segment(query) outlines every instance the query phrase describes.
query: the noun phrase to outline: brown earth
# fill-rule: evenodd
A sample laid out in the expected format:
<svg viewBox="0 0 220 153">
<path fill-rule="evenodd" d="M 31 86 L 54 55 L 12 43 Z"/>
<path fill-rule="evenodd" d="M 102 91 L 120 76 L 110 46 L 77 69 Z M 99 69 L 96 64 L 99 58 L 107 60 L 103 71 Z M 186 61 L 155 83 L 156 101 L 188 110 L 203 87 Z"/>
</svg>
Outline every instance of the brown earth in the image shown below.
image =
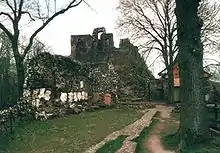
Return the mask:
<svg viewBox="0 0 220 153">
<path fill-rule="evenodd" d="M 145 144 L 147 149 L 152 153 L 174 153 L 174 151 L 165 150 L 165 149 L 162 144 L 161 141 L 160 133 L 165 129 L 166 125 L 169 121 L 170 119 L 170 115 L 172 110 L 173 109 L 165 106 L 157 106 L 157 108 L 160 113 L 160 117 L 158 119 L 161 121 L 156 126 L 150 133 L 150 135 L 148 139 L 147 139 Z"/>
</svg>

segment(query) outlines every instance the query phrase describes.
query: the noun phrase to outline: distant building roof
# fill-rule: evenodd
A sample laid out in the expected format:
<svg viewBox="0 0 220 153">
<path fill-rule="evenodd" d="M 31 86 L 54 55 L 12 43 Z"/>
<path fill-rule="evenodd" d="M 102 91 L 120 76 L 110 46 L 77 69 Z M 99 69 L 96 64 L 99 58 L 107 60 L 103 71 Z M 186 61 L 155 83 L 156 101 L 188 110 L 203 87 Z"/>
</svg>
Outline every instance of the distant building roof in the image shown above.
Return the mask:
<svg viewBox="0 0 220 153">
<path fill-rule="evenodd" d="M 157 74 L 162 77 L 163 77 L 167 75 L 167 68 L 164 69 Z M 204 77 L 209 78 L 207 77 L 211 77 L 211 74 L 209 73 L 204 70 L 203 69 L 204 74 Z M 178 54 L 175 59 L 174 62 L 174 68 L 177 63 L 178 65 L 179 55 L 179 54 Z M 177 79 L 176 81 L 178 82 Z M 175 80 L 174 79 L 174 81 L 175 81 Z M 178 83 L 177 82 L 177 84 L 178 84 Z"/>
</svg>

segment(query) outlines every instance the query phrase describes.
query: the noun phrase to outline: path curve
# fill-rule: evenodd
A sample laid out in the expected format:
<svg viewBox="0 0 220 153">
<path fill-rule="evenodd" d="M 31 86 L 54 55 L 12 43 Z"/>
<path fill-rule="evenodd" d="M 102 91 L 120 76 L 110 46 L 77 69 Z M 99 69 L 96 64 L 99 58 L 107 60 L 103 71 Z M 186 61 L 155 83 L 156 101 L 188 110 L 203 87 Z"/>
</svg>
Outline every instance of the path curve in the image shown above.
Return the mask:
<svg viewBox="0 0 220 153">
<path fill-rule="evenodd" d="M 161 121 L 152 132 L 153 133 L 148 139 L 146 143 L 147 143 L 146 146 L 148 150 L 152 153 L 176 153 L 173 151 L 165 150 L 161 142 L 160 132 L 164 129 L 165 124 L 166 120 L 168 120 L 170 117 L 170 115 L 173 109 L 172 107 L 161 106 L 157 106 L 156 109 L 161 112 L 160 117 L 161 115 Z"/>
<path fill-rule="evenodd" d="M 123 143 L 123 146 L 115 153 L 134 153 L 136 148 L 136 142 L 133 142 L 132 140 L 137 137 L 138 137 L 142 130 L 146 127 L 150 125 L 151 121 L 152 118 L 157 111 L 156 109 L 150 109 L 146 111 L 144 112 L 146 112 L 140 119 L 133 123 L 127 126 L 121 130 L 117 131 L 114 132 L 105 138 L 104 140 L 97 144 L 91 147 L 83 153 L 94 153 L 106 143 L 109 141 L 114 140 L 119 136 L 122 135 L 128 135 L 128 136 Z"/>
</svg>

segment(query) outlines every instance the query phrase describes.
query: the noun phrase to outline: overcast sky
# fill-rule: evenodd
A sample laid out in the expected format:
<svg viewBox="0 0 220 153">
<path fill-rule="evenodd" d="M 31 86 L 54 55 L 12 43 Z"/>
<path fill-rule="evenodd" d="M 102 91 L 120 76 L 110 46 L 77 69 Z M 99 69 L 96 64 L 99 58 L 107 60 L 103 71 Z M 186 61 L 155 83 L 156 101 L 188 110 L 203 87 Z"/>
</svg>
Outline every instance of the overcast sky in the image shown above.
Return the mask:
<svg viewBox="0 0 220 153">
<path fill-rule="evenodd" d="M 115 28 L 116 24 L 117 18 L 119 14 L 116 9 L 119 0 L 86 0 L 87 4 L 88 2 L 94 10 L 90 8 L 83 2 L 78 6 L 57 17 L 44 29 L 40 32 L 38 36 L 43 42 L 52 47 L 53 53 L 63 55 L 70 55 L 71 49 L 70 43 L 70 39 L 71 35 L 92 34 L 94 28 L 99 27 L 105 27 L 108 34 L 109 33 L 114 33 L 114 39 L 115 45 L 117 48 L 119 41 L 124 36 L 118 36 Z M 164 66 L 161 61 L 157 61 L 153 67 L 149 67 L 155 76 L 158 72 L 164 68 Z M 35 29 L 40 25 L 36 25 L 36 27 L 32 26 L 23 28 L 24 35 L 28 37 L 28 35 L 33 33 L 33 29 L 37 30 Z M 70 0 L 56 0 L 58 4 L 57 3 L 57 8 L 63 5 L 68 4 Z M 152 63 L 148 61 L 148 66 Z M 153 58 L 148 60 L 154 60 Z"/>
<path fill-rule="evenodd" d="M 44 29 L 39 35 L 39 38 L 45 42 L 50 46 L 53 48 L 53 52 L 56 54 L 65 55 L 69 55 L 70 53 L 70 36 L 72 35 L 83 34 L 92 34 L 94 28 L 99 27 L 105 27 L 107 32 L 112 33 L 114 33 L 114 37 L 116 45 L 117 46 L 119 39 L 120 38 L 116 37 L 116 32 L 115 28 L 116 24 L 117 14 L 116 8 L 118 4 L 118 0 L 86 0 L 92 7 L 96 12 L 89 8 L 88 7 L 85 3 L 83 3 L 77 7 L 70 10 L 64 14 L 58 17 L 53 21 L 51 22 L 49 26 Z M 62 0 L 62 1 L 62 3 L 67 4 L 69 0 Z M 61 1 L 61 0 L 57 0 L 57 1 Z"/>
<path fill-rule="evenodd" d="M 125 37 L 117 35 L 116 26 L 116 21 L 119 14 L 116 9 L 119 0 L 86 0 L 92 7 L 95 11 L 91 9 L 84 3 L 83 3 L 77 7 L 70 10 L 64 14 L 60 16 L 50 23 L 50 25 L 45 28 L 39 35 L 40 40 L 42 40 L 52 47 L 54 53 L 62 55 L 70 55 L 71 48 L 70 43 L 70 35 L 87 34 L 92 34 L 94 28 L 99 27 L 105 27 L 108 34 L 109 33 L 114 33 L 114 42 L 116 47 L 118 47 L 119 41 Z M 154 67 L 150 68 L 156 76 L 158 72 L 164 68 L 163 64 L 157 64 L 156 68 Z M 62 0 L 62 3 L 67 4 L 69 0 Z"/>
</svg>

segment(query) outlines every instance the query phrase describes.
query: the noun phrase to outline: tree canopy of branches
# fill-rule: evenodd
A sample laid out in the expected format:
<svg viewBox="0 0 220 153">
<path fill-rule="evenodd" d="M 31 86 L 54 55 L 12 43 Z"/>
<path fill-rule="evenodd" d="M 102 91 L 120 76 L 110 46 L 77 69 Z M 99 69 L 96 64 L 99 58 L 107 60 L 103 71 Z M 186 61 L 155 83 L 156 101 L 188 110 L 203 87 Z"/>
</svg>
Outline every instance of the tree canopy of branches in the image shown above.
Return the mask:
<svg viewBox="0 0 220 153">
<path fill-rule="evenodd" d="M 72 8 L 76 7 L 84 0 L 72 0 L 65 6 L 59 9 L 52 10 L 54 9 L 53 5 L 50 0 L 2 0 L 0 3 L 0 19 L 2 19 L 0 23 L 0 29 L 4 31 L 9 39 L 11 44 L 11 46 L 15 60 L 16 64 L 18 83 L 18 88 L 19 96 L 20 98 L 23 94 L 24 74 L 24 60 L 26 56 L 30 50 L 33 44 L 34 40 L 38 33 L 42 31 L 48 24 L 58 16 L 64 13 Z M 21 49 L 19 49 L 19 40 L 21 37 L 22 30 L 22 26 L 26 20 L 27 21 L 28 21 L 27 25 L 28 24 L 38 23 L 42 21 L 41 25 L 31 34 L 25 47 Z"/>
<path fill-rule="evenodd" d="M 172 102 L 173 100 L 173 79 L 172 66 L 173 68 L 175 58 L 178 52 L 177 39 L 177 30 L 176 17 L 174 12 L 176 4 L 174 0 L 120 0 L 119 7 L 120 14 L 118 22 L 118 27 L 120 32 L 128 34 L 132 41 L 136 41 L 140 45 L 140 49 L 145 53 L 147 57 L 152 53 L 158 55 L 155 59 L 162 57 L 164 63 L 168 73 L 168 77 L 169 101 Z M 202 36 L 203 44 L 208 47 L 217 48 L 218 44 L 217 38 L 219 38 L 220 30 L 219 32 L 220 27 L 219 23 L 220 15 L 218 8 L 219 4 L 215 3 L 210 4 L 210 3 L 204 0 L 201 4 L 199 13 L 201 17 L 204 21 L 204 25 L 202 28 Z"/>
</svg>

